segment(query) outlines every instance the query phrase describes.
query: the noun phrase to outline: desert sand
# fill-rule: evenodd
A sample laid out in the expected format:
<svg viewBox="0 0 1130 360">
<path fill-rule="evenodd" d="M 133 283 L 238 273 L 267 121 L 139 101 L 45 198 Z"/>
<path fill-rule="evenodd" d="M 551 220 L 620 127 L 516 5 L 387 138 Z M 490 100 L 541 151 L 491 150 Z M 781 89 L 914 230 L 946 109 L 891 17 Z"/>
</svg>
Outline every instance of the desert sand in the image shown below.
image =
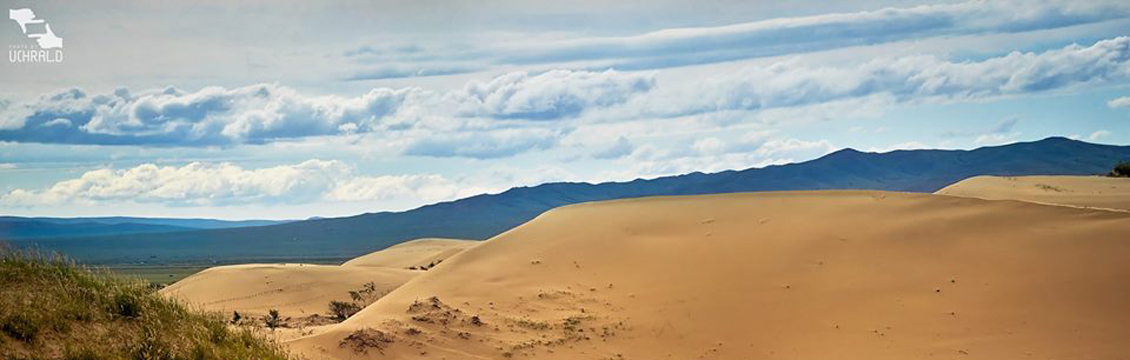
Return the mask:
<svg viewBox="0 0 1130 360">
<path fill-rule="evenodd" d="M 1130 179 L 1095 176 L 1022 176 L 1016 177 L 976 176 L 951 185 L 936 192 L 937 194 L 972 197 L 995 200 L 1016 200 L 1059 205 L 1130 211 Z"/>
<path fill-rule="evenodd" d="M 402 269 L 382 268 L 347 267 L 328 265 L 294 264 L 246 264 L 210 268 L 175 283 L 161 290 L 162 294 L 184 300 L 205 310 L 228 312 L 235 311 L 256 315 L 266 314 L 270 309 L 277 309 L 284 316 L 299 317 L 326 313 L 328 304 L 331 300 L 350 301 L 349 291 L 361 290 L 365 283 L 373 282 L 381 293 L 387 292 L 398 287 L 421 272 Z"/>
<path fill-rule="evenodd" d="M 302 264 L 251 264 L 213 267 L 197 273 L 161 290 L 162 294 L 179 299 L 207 311 L 239 312 L 254 316 L 264 315 L 271 309 L 279 310 L 280 314 L 287 317 L 304 317 L 316 314 L 327 315 L 329 301 L 351 301 L 350 291 L 360 290 L 369 282 L 373 282 L 378 297 L 398 287 L 424 271 L 406 269 L 438 262 L 478 242 L 467 240 L 439 239 L 421 239 L 407 242 L 351 260 L 341 266 Z"/>
<path fill-rule="evenodd" d="M 419 268 L 426 267 L 441 262 L 445 259 L 471 246 L 479 243 L 479 241 L 435 238 L 428 238 L 414 240 L 403 243 L 347 261 L 342 266 L 406 268 L 414 267 Z"/>
<path fill-rule="evenodd" d="M 284 343 L 292 350 L 311 359 L 893 359 L 1122 359 L 1130 352 L 1130 235 L 1130 213 L 936 195 L 861 191 L 816 191 L 645 198 L 575 205 L 554 209 L 525 224 L 457 254 L 400 287 L 351 318 L 323 332 Z"/>
</svg>

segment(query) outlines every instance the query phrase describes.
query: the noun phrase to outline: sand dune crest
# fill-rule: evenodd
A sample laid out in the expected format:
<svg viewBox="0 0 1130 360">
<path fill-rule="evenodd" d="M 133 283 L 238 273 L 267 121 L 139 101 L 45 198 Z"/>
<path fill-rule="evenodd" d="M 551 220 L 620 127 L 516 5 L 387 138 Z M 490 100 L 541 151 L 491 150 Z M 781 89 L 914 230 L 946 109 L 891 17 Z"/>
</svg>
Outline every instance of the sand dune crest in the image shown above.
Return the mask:
<svg viewBox="0 0 1130 360">
<path fill-rule="evenodd" d="M 323 333 L 287 342 L 291 349 L 313 359 L 841 359 L 991 359 L 1070 358 L 1115 359 L 1127 353 L 1130 277 L 1130 214 L 934 195 L 860 191 L 817 191 L 649 198 L 575 205 L 556 209 L 445 261 L 443 265 L 412 280 L 343 323 Z"/>
</svg>

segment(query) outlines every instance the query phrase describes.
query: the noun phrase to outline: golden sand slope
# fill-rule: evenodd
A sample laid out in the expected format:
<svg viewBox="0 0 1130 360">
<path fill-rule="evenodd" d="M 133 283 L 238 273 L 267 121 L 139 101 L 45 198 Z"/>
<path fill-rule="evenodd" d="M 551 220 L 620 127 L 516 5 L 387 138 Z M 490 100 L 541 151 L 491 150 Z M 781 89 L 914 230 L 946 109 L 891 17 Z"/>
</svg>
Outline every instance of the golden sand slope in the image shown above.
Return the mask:
<svg viewBox="0 0 1130 360">
<path fill-rule="evenodd" d="M 177 298 L 210 311 L 236 311 L 253 315 L 261 315 L 272 309 L 278 309 L 283 316 L 298 317 L 327 313 L 329 301 L 351 301 L 349 291 L 359 290 L 370 281 L 376 285 L 377 295 L 382 295 L 398 287 L 424 271 L 405 270 L 406 267 L 425 265 L 442 260 L 478 242 L 466 240 L 440 239 L 421 239 L 407 242 L 351 260 L 340 266 L 301 264 L 252 264 L 214 267 L 197 273 L 161 290 L 162 294 Z"/>
<path fill-rule="evenodd" d="M 365 283 L 374 282 L 379 292 L 383 293 L 395 289 L 421 272 L 401 269 L 350 267 L 303 264 L 246 264 L 210 268 L 175 283 L 161 290 L 162 294 L 187 301 L 206 310 L 229 311 L 261 315 L 272 309 L 278 309 L 283 316 L 296 317 L 327 313 L 328 303 L 333 300 L 350 301 L 349 291 L 361 290 Z"/>
<path fill-rule="evenodd" d="M 458 254 L 326 332 L 288 342 L 291 349 L 313 359 L 810 359 L 906 360 L 913 359 L 1122 359 L 1130 350 L 1130 214 L 1025 203 L 918 194 L 853 191 L 822 191 L 665 197 L 583 204 L 555 209 L 530 222 Z"/>
<path fill-rule="evenodd" d="M 1093 176 L 1028 176 L 1014 177 L 976 176 L 951 185 L 936 192 L 938 194 L 972 197 L 994 200 L 1017 200 L 1049 204 L 1122 210 L 1130 210 L 1130 179 Z"/>
<path fill-rule="evenodd" d="M 403 243 L 347 261 L 341 266 L 373 266 L 397 268 L 422 267 L 437 263 L 479 242 L 480 241 L 435 238 L 427 238 L 414 240 Z"/>
</svg>

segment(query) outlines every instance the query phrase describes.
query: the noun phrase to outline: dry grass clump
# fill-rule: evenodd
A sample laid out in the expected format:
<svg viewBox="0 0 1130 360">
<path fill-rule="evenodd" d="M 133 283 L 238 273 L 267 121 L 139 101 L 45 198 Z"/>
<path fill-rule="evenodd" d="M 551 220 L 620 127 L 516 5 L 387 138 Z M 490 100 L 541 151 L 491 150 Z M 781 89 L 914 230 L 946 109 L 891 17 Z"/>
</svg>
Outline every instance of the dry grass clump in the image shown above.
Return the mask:
<svg viewBox="0 0 1130 360">
<path fill-rule="evenodd" d="M 249 330 L 229 328 L 220 314 L 208 314 L 192 311 L 178 303 L 160 296 L 144 281 L 117 276 L 107 271 L 87 268 L 61 256 L 7 248 L 0 244 L 0 351 L 8 359 L 289 359 L 280 347 L 257 336 Z"/>
</svg>

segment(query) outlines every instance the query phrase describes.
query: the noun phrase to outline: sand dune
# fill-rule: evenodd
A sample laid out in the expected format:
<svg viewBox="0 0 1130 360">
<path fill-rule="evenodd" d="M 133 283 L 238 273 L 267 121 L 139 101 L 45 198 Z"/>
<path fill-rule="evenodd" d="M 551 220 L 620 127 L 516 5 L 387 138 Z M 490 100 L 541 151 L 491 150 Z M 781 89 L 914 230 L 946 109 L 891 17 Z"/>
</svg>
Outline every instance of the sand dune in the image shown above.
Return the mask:
<svg viewBox="0 0 1130 360">
<path fill-rule="evenodd" d="M 1130 281 L 1130 213 L 932 195 L 859 191 L 821 191 L 650 198 L 565 206 L 454 256 L 326 332 L 286 343 L 293 350 L 313 359 L 889 359 L 1120 359 L 1130 352 Z"/>
<path fill-rule="evenodd" d="M 161 290 L 162 294 L 181 299 L 210 311 L 238 311 L 251 314 L 264 314 L 271 309 L 278 309 L 283 316 L 299 317 L 315 314 L 326 314 L 328 303 L 333 300 L 350 301 L 349 291 L 361 290 L 365 283 L 373 282 L 381 293 L 392 291 L 421 272 L 401 269 L 352 267 L 303 264 L 246 264 L 210 268 L 175 283 Z"/>
<path fill-rule="evenodd" d="M 425 267 L 439 262 L 479 242 L 480 241 L 435 238 L 427 238 L 409 241 L 366 255 L 345 262 L 342 266 L 371 266 L 398 268 Z"/>
<path fill-rule="evenodd" d="M 1130 211 L 1130 179 L 1093 176 L 1024 176 L 1016 177 L 976 176 L 951 185 L 936 192 L 938 194 L 971 197 L 995 200 L 1015 200 L 1060 205 Z"/>
<path fill-rule="evenodd" d="M 436 263 L 478 242 L 466 240 L 440 239 L 421 239 L 411 241 L 351 260 L 341 266 L 300 264 L 252 264 L 214 267 L 197 273 L 161 290 L 164 295 L 174 297 L 209 311 L 237 311 L 251 315 L 262 315 L 275 308 L 285 317 L 303 317 L 315 314 L 327 314 L 329 301 L 351 301 L 350 291 L 357 291 L 370 282 L 374 283 L 377 295 L 383 295 L 424 272 L 406 269 Z"/>
</svg>

